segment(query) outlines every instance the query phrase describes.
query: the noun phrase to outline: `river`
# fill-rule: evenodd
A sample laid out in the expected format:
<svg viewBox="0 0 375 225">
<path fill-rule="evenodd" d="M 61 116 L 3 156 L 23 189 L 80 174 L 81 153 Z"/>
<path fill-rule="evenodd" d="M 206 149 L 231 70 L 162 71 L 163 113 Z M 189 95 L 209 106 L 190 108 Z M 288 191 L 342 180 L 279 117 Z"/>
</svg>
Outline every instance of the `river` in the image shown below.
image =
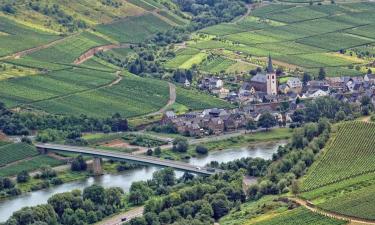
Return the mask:
<svg viewBox="0 0 375 225">
<path fill-rule="evenodd" d="M 91 177 L 84 180 L 67 183 L 46 189 L 23 194 L 0 202 L 0 222 L 3 222 L 12 215 L 12 213 L 26 206 L 32 206 L 40 204 L 45 204 L 50 197 L 55 194 L 70 191 L 76 189 L 83 189 L 91 185 L 96 184 L 106 187 L 121 187 L 124 191 L 128 191 L 132 183 L 136 181 L 146 180 L 152 178 L 152 174 L 161 168 L 153 167 L 145 167 L 118 173 L 120 174 L 108 174 L 98 177 Z M 199 166 L 203 166 L 211 161 L 226 162 L 245 157 L 258 157 L 266 159 L 270 159 L 273 153 L 277 151 L 278 146 L 286 144 L 286 140 L 274 142 L 260 143 L 244 147 L 211 152 L 207 155 L 189 159 L 189 163 Z M 183 172 L 176 172 L 176 176 L 181 176 Z"/>
</svg>

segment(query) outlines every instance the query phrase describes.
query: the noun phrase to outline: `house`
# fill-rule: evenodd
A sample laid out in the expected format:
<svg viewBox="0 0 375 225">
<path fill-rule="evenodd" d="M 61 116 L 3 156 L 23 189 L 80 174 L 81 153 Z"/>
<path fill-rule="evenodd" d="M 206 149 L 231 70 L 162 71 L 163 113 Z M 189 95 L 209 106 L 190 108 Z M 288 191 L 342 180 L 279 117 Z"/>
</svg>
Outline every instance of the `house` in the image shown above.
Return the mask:
<svg viewBox="0 0 375 225">
<path fill-rule="evenodd" d="M 168 111 L 164 113 L 162 117 L 160 122 L 162 125 L 166 125 L 172 123 L 174 119 L 178 118 L 177 117 L 176 114 L 172 111 Z"/>
<path fill-rule="evenodd" d="M 212 90 L 216 89 L 220 89 L 222 88 L 224 83 L 223 82 L 221 79 L 214 77 L 205 77 L 201 82 L 200 88 L 201 87 L 203 89 Z"/>
<path fill-rule="evenodd" d="M 308 93 L 303 94 L 302 99 L 309 98 L 315 98 L 327 96 L 329 95 L 328 92 L 329 91 L 326 91 L 318 89 L 319 90 L 313 90 L 306 92 Z"/>
<path fill-rule="evenodd" d="M 185 79 L 184 84 L 185 87 L 190 87 L 191 84 L 189 80 L 187 79 Z"/>
<path fill-rule="evenodd" d="M 299 93 L 301 93 L 302 89 L 302 83 L 299 78 L 293 77 L 289 79 L 288 78 L 287 84 L 292 92 Z"/>
<path fill-rule="evenodd" d="M 207 128 L 208 129 L 210 133 L 215 134 L 215 135 L 223 133 L 225 128 L 224 123 L 224 122 L 221 118 L 217 117 L 214 117 L 213 119 L 212 117 L 208 123 Z"/>
<path fill-rule="evenodd" d="M 278 91 L 283 94 L 286 94 L 290 92 L 290 89 L 288 85 L 286 84 L 282 84 L 280 85 L 279 86 Z"/>
<path fill-rule="evenodd" d="M 216 89 L 212 90 L 212 93 L 217 95 L 219 98 L 223 99 L 227 97 L 228 97 L 229 91 L 230 93 L 229 89 L 222 87 L 220 89 Z"/>
<path fill-rule="evenodd" d="M 246 118 L 243 114 L 239 113 L 233 113 L 223 118 L 224 123 L 224 127 L 226 131 L 231 131 L 236 130 L 242 128 L 246 126 Z"/>
<path fill-rule="evenodd" d="M 324 91 L 328 91 L 330 86 L 329 86 L 328 82 L 324 81 L 314 80 L 307 82 L 307 86 L 308 90 L 319 90 L 317 89 Z"/>
<path fill-rule="evenodd" d="M 364 81 L 366 81 L 374 84 L 375 82 L 375 74 L 366 74 L 364 77 Z"/>
</svg>

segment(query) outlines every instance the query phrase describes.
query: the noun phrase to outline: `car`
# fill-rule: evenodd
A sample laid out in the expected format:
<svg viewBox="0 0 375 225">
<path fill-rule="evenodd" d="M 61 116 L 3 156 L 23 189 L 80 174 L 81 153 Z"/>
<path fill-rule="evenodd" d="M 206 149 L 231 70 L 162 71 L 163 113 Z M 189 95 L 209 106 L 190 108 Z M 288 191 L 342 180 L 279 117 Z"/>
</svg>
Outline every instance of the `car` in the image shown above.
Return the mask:
<svg viewBox="0 0 375 225">
<path fill-rule="evenodd" d="M 125 217 L 123 218 L 121 218 L 121 222 L 123 222 L 127 221 L 127 218 Z"/>
<path fill-rule="evenodd" d="M 201 168 L 200 167 L 196 167 L 196 169 L 201 170 Z"/>
</svg>

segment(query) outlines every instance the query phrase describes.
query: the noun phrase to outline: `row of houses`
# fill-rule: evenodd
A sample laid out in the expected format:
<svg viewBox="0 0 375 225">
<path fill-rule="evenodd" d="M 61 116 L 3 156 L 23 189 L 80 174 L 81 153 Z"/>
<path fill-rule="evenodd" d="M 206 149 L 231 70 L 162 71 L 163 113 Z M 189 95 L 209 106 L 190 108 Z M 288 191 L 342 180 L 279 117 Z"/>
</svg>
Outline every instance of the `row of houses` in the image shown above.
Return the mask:
<svg viewBox="0 0 375 225">
<path fill-rule="evenodd" d="M 245 112 L 245 109 L 229 109 L 231 110 L 212 108 L 214 109 L 208 109 L 198 112 L 192 112 L 182 115 L 178 116 L 172 111 L 167 111 L 163 116 L 161 120 L 161 125 L 167 125 L 171 124 L 176 127 L 178 132 L 185 135 L 190 136 L 196 136 L 200 137 L 206 135 L 218 135 L 223 133 L 245 128 L 249 120 L 258 121 L 260 116 L 261 116 L 261 112 L 248 109 Z M 285 116 L 282 115 L 278 112 L 274 112 L 273 114 L 280 123 L 285 120 Z M 286 118 L 289 123 L 291 120 L 289 114 L 287 114 Z"/>
</svg>

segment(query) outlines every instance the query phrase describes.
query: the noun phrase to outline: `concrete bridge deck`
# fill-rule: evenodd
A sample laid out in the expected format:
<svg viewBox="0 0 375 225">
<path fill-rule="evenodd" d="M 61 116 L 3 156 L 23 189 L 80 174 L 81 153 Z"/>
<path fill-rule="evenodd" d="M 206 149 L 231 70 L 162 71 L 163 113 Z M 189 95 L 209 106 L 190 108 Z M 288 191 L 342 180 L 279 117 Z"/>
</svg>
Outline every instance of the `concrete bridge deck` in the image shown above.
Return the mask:
<svg viewBox="0 0 375 225">
<path fill-rule="evenodd" d="M 92 156 L 100 158 L 113 159 L 113 160 L 124 161 L 145 165 L 149 165 L 163 167 L 170 167 L 181 171 L 193 173 L 203 175 L 212 175 L 217 173 L 224 172 L 222 170 L 214 169 L 206 167 L 195 166 L 190 164 L 178 161 L 167 160 L 149 156 L 136 155 L 118 152 L 103 150 L 96 149 L 94 148 L 63 145 L 55 144 L 50 144 L 38 143 L 34 145 L 39 149 L 50 151 L 54 151 L 71 153 L 75 153 Z"/>
</svg>

